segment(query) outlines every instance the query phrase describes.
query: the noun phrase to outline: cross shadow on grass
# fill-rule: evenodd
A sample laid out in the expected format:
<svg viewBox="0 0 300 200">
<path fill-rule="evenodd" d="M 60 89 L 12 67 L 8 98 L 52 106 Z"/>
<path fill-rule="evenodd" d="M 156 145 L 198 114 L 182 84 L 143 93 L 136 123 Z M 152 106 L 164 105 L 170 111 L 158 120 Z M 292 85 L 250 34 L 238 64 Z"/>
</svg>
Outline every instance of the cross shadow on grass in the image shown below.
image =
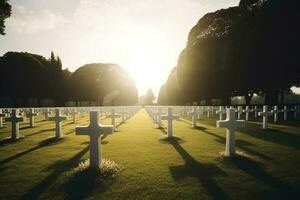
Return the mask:
<svg viewBox="0 0 300 200">
<path fill-rule="evenodd" d="M 297 193 L 295 188 L 293 188 L 288 184 L 267 173 L 264 169 L 264 167 L 258 162 L 248 157 L 239 155 L 235 155 L 237 156 L 231 158 L 227 158 L 223 161 L 228 164 L 233 165 L 237 168 L 243 171 L 249 175 L 262 182 L 269 186 L 270 186 L 271 190 L 270 192 L 266 191 L 264 191 L 264 198 L 273 199 L 295 199 L 299 196 L 299 192 Z"/>
<path fill-rule="evenodd" d="M 173 166 L 169 167 L 169 169 L 173 178 L 173 179 L 177 181 L 186 177 L 192 177 L 198 180 L 204 188 L 213 199 L 231 199 L 229 195 L 221 188 L 213 178 L 215 176 L 226 176 L 226 173 L 220 168 L 213 164 L 205 164 L 195 160 L 188 152 L 186 152 L 176 140 L 172 140 L 174 141 L 170 141 L 171 144 L 174 148 L 179 154 L 185 162 L 185 165 L 179 166 Z"/>
<path fill-rule="evenodd" d="M 300 149 L 300 135 L 298 135 L 276 129 L 267 129 L 265 130 L 261 129 L 259 125 L 255 124 L 251 124 L 247 123 L 246 127 L 238 129 L 238 131 L 251 137 L 254 137 L 263 140 L 272 142 L 278 144 L 299 149 Z"/>
<path fill-rule="evenodd" d="M 87 146 L 82 150 L 80 151 L 68 160 L 61 160 L 56 162 L 52 165 L 45 169 L 48 170 L 52 170 L 52 173 L 48 176 L 35 185 L 35 186 L 25 193 L 20 199 L 25 200 L 29 200 L 38 199 L 41 194 L 53 183 L 54 183 L 59 176 L 64 172 L 68 170 L 77 166 L 81 157 L 89 150 L 89 146 Z M 77 191 L 72 191 L 75 192 Z"/>
<path fill-rule="evenodd" d="M 160 130 L 164 135 L 167 135 L 167 132 L 165 128 L 161 127 L 156 129 Z"/>
<path fill-rule="evenodd" d="M 12 161 L 27 154 L 28 153 L 29 153 L 36 150 L 46 146 L 52 145 L 58 142 L 58 141 L 60 141 L 55 138 L 48 138 L 48 139 L 41 141 L 38 145 L 33 147 L 29 149 L 16 154 L 5 159 L 0 161 L 0 166 L 7 163 L 8 162 Z"/>
<path fill-rule="evenodd" d="M 5 138 L 0 140 L 0 146 L 4 146 L 10 144 L 16 143 L 20 141 L 20 140 L 24 138 L 22 136 L 21 138 L 17 140 L 15 139 L 10 138 L 12 137 L 7 137 Z"/>
<path fill-rule="evenodd" d="M 28 126 L 21 127 L 18 129 L 23 130 L 33 128 L 37 127 L 35 126 L 36 127 L 32 127 L 28 125 Z"/>
<path fill-rule="evenodd" d="M 111 177 L 100 177 L 97 171 L 89 170 L 85 170 L 83 171 L 78 171 L 74 174 L 69 179 L 63 186 L 66 195 L 63 199 L 70 200 L 79 200 L 84 199 L 91 195 L 93 192 L 97 191 L 97 193 L 101 193 L 101 192 L 105 191 L 112 182 L 113 178 Z"/>
<path fill-rule="evenodd" d="M 253 146 L 251 147 L 257 146 L 247 141 L 243 140 L 236 139 L 236 146 L 246 152 L 255 156 L 257 156 L 265 160 L 269 161 L 273 161 L 274 160 L 270 157 L 259 152 L 255 151 L 249 147 Z M 225 137 L 223 137 L 214 133 L 210 132 L 206 130 L 200 130 L 202 131 L 207 134 L 208 134 L 217 138 L 216 141 L 220 143 L 224 144 L 224 149 L 225 147 L 226 140 Z"/>
<path fill-rule="evenodd" d="M 26 137 L 31 136 L 32 136 L 42 133 L 56 130 L 53 128 L 51 129 L 46 129 L 33 133 L 26 135 Z"/>
<path fill-rule="evenodd" d="M 120 122 L 117 126 L 116 124 L 116 128 L 118 128 L 126 123 L 124 120 L 123 122 Z"/>
</svg>

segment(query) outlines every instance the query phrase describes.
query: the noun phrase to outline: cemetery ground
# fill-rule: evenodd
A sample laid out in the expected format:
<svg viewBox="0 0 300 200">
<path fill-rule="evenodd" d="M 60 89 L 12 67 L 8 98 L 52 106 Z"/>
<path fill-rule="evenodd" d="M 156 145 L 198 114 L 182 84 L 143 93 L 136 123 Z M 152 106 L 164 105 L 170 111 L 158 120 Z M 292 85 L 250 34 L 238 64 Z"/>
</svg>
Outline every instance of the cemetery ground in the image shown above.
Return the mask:
<svg viewBox="0 0 300 200">
<path fill-rule="evenodd" d="M 225 129 L 218 129 L 215 122 L 218 116 L 210 118 L 204 117 L 198 121 L 198 125 L 196 129 L 191 128 L 191 122 L 187 117 L 174 122 L 174 134 L 180 139 L 172 140 L 165 139 L 166 129 L 156 129 L 153 121 L 142 108 L 137 114 L 118 126 L 119 131 L 102 139 L 102 152 L 103 158 L 112 160 L 123 167 L 122 171 L 114 177 L 87 176 L 77 168 L 79 163 L 89 158 L 89 138 L 85 136 L 76 136 L 74 130 L 75 126 L 71 119 L 63 122 L 63 130 L 65 137 L 60 140 L 54 140 L 54 122 L 44 121 L 42 117 L 37 117 L 36 128 L 28 128 L 28 123 L 21 123 L 20 134 L 26 137 L 15 142 L 6 139 L 10 134 L 10 123 L 0 130 L 0 199 L 147 199 L 287 199 L 291 199 L 300 193 L 300 128 L 299 119 L 288 123 L 272 123 L 270 117 L 270 128 L 262 131 L 261 120 L 252 120 L 246 123 L 246 128 L 239 128 L 236 135 L 238 156 L 234 158 L 224 158 L 219 154 L 225 150 Z M 87 113 L 85 118 L 78 118 L 76 125 L 87 125 L 89 118 Z M 101 116 L 101 123 L 110 124 L 110 120 Z"/>
</svg>

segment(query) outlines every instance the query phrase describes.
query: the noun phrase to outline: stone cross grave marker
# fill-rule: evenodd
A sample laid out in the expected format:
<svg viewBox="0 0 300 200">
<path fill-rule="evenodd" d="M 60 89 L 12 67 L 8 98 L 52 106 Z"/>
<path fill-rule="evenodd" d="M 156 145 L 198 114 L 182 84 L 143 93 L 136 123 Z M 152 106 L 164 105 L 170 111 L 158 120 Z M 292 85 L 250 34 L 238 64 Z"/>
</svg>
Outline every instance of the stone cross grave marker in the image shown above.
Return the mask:
<svg viewBox="0 0 300 200">
<path fill-rule="evenodd" d="M 278 120 L 278 114 L 282 111 L 280 110 L 279 110 L 277 105 L 275 105 L 272 111 L 272 112 L 274 115 L 274 122 L 277 122 Z"/>
<path fill-rule="evenodd" d="M 24 118 L 18 115 L 19 111 L 18 109 L 12 109 L 11 112 L 11 116 L 7 118 L 5 118 L 7 122 L 11 122 L 12 126 L 12 130 L 11 137 L 12 139 L 16 140 L 20 138 L 19 129 L 19 123 L 24 121 Z"/>
<path fill-rule="evenodd" d="M 179 116 L 177 115 L 173 115 L 173 111 L 172 108 L 169 107 L 168 110 L 167 115 L 163 115 L 161 116 L 161 120 L 166 120 L 168 121 L 167 134 L 168 138 L 172 138 L 173 136 L 173 120 L 175 119 L 179 119 Z"/>
<path fill-rule="evenodd" d="M 196 106 L 193 106 L 192 109 L 192 111 L 188 113 L 192 116 L 192 128 L 196 128 L 197 126 L 197 120 L 198 112 Z"/>
<path fill-rule="evenodd" d="M 216 114 L 219 114 L 219 120 L 222 120 L 223 119 L 223 115 L 226 114 L 226 107 L 225 110 L 223 106 L 219 106 L 219 108 L 216 112 Z"/>
<path fill-rule="evenodd" d="M 118 113 L 122 116 L 121 117 L 123 123 L 126 119 L 127 114 L 128 116 L 128 112 L 124 110 L 126 109 L 123 107 L 122 106 L 120 113 Z"/>
<path fill-rule="evenodd" d="M 226 128 L 226 139 L 225 156 L 226 156 L 230 157 L 235 155 L 236 151 L 235 148 L 236 150 L 235 132 L 237 128 L 246 126 L 245 125 L 245 121 L 243 120 L 236 120 L 235 117 L 235 110 L 234 108 L 230 108 L 226 110 L 226 120 L 221 120 L 217 121 L 217 127 L 220 128 Z"/>
<path fill-rule="evenodd" d="M 258 115 L 263 117 L 263 129 L 267 129 L 268 127 L 268 117 L 272 115 L 272 114 L 273 113 L 268 111 L 268 106 L 266 105 L 263 106 L 263 111 L 258 113 Z"/>
<path fill-rule="evenodd" d="M 38 115 L 38 113 L 33 110 L 35 109 L 31 108 L 30 108 L 28 113 L 27 116 L 29 119 L 29 125 L 30 127 L 34 127 L 35 125 L 35 121 L 34 117 Z"/>
<path fill-rule="evenodd" d="M 288 116 L 288 113 L 289 111 L 287 106 L 284 106 L 284 109 L 282 111 L 284 114 L 284 121 L 286 121 Z"/>
<path fill-rule="evenodd" d="M 245 108 L 246 109 L 242 111 L 245 113 L 245 120 L 248 121 L 249 119 L 249 113 L 252 112 L 249 107 L 250 106 L 246 106 Z"/>
<path fill-rule="evenodd" d="M 239 121 L 241 118 L 241 116 L 243 112 L 243 107 L 242 106 L 238 106 L 237 109 L 236 113 L 237 111 L 237 116 L 239 117 L 237 117 Z"/>
<path fill-rule="evenodd" d="M 76 114 L 78 114 L 77 109 L 76 108 L 72 108 L 70 112 L 68 113 L 72 115 L 73 122 L 75 125 L 76 121 Z"/>
<path fill-rule="evenodd" d="M 56 110 L 55 108 L 55 115 L 56 116 L 47 118 L 51 121 L 55 121 L 56 126 L 55 131 L 56 135 L 55 133 L 55 138 L 58 139 L 63 138 L 62 127 L 62 121 L 68 120 L 66 116 L 62 116 L 61 113 L 61 109 L 57 108 Z"/>
<path fill-rule="evenodd" d="M 108 116 L 107 114 L 107 117 L 111 118 L 111 125 L 113 125 L 114 129 L 113 127 L 113 131 L 114 131 L 118 130 L 116 128 L 116 118 L 122 117 L 120 116 L 121 115 L 115 114 L 115 108 L 111 108 L 111 112 Z"/>
<path fill-rule="evenodd" d="M 99 122 L 99 112 L 97 111 L 90 111 L 90 121 L 89 126 L 79 126 L 75 128 L 76 135 L 85 135 L 89 136 L 90 140 L 90 167 L 94 169 L 99 169 L 100 164 L 102 159 L 101 152 L 101 140 L 99 143 L 99 139 L 101 135 L 105 135 L 112 134 L 115 128 L 111 125 L 101 125 Z"/>
<path fill-rule="evenodd" d="M 4 127 L 3 126 L 3 118 L 7 116 L 6 115 L 5 112 L 4 114 L 1 108 L 0 110 L 0 128 Z"/>
</svg>

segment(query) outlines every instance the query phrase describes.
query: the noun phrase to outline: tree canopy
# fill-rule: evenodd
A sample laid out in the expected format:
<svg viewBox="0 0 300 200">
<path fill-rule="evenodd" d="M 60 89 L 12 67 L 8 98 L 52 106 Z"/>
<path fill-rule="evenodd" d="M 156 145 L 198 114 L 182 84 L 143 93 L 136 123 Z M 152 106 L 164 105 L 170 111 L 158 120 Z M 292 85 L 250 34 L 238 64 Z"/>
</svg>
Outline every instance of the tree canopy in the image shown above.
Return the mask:
<svg viewBox="0 0 300 200">
<path fill-rule="evenodd" d="M 22 52 L 9 52 L 0 57 L 0 72 L 1 76 L 0 83 L 0 101 L 4 99 L 12 106 L 26 106 L 29 99 L 50 99 L 54 101 L 56 106 L 64 106 L 67 101 L 92 101 L 102 105 L 103 99 L 108 94 L 113 91 L 118 91 L 118 95 L 112 99 L 114 105 L 134 105 L 137 101 L 137 90 L 133 81 L 126 72 L 117 65 L 113 64 L 90 64 L 80 67 L 73 74 L 66 69 L 62 70 L 62 64 L 61 59 L 52 52 L 49 59 L 39 55 Z M 40 106 L 38 102 L 36 106 Z"/>
<path fill-rule="evenodd" d="M 278 104 L 278 94 L 289 90 L 291 86 L 299 85 L 300 75 L 299 61 L 297 55 L 300 50 L 299 30 L 296 25 L 300 21 L 299 4 L 296 0 L 289 1 L 273 0 L 264 1 L 258 0 L 242 0 L 238 6 L 220 10 L 213 13 L 209 13 L 202 17 L 189 33 L 187 45 L 180 55 L 176 69 L 170 73 L 176 80 L 178 87 L 167 87 L 168 84 L 173 84 L 174 80 L 169 78 L 167 82 L 163 88 L 168 98 L 168 103 L 180 103 L 180 98 L 174 102 L 171 94 L 178 93 L 177 97 L 185 96 L 185 102 L 199 101 L 204 100 L 208 103 L 215 98 L 223 99 L 224 104 L 230 103 L 230 97 L 238 95 L 246 96 L 247 104 L 254 93 L 262 93 L 266 95 L 266 104 Z"/>
<path fill-rule="evenodd" d="M 9 17 L 10 17 L 11 13 L 11 6 L 8 2 L 7 0 L 0 0 L 0 35 L 4 35 L 5 34 L 4 29 L 5 31 L 5 19 Z"/>
</svg>

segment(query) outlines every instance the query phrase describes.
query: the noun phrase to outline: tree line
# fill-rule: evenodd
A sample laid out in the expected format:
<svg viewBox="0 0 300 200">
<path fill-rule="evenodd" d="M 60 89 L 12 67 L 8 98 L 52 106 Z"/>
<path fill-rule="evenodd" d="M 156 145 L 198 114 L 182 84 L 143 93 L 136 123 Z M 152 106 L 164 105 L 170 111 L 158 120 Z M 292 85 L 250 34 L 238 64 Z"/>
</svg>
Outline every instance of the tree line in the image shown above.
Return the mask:
<svg viewBox="0 0 300 200">
<path fill-rule="evenodd" d="M 72 73 L 67 69 L 63 69 L 61 59 L 52 52 L 49 60 L 42 56 L 25 52 L 8 52 L 0 58 L 0 72 L 1 76 L 0 81 L 0 106 L 29 106 L 31 99 L 36 100 L 33 106 L 43 106 L 42 100 L 47 99 L 53 101 L 53 105 L 58 106 L 64 106 L 68 102 L 74 102 L 76 106 L 80 106 L 82 101 L 89 102 L 93 102 L 93 105 L 102 105 L 105 98 L 112 105 L 134 105 L 137 101 L 137 90 L 135 84 L 128 74 L 120 67 L 114 64 L 104 64 L 100 63 L 90 64 L 81 67 Z M 114 92 L 113 95 L 108 95 Z"/>
</svg>

